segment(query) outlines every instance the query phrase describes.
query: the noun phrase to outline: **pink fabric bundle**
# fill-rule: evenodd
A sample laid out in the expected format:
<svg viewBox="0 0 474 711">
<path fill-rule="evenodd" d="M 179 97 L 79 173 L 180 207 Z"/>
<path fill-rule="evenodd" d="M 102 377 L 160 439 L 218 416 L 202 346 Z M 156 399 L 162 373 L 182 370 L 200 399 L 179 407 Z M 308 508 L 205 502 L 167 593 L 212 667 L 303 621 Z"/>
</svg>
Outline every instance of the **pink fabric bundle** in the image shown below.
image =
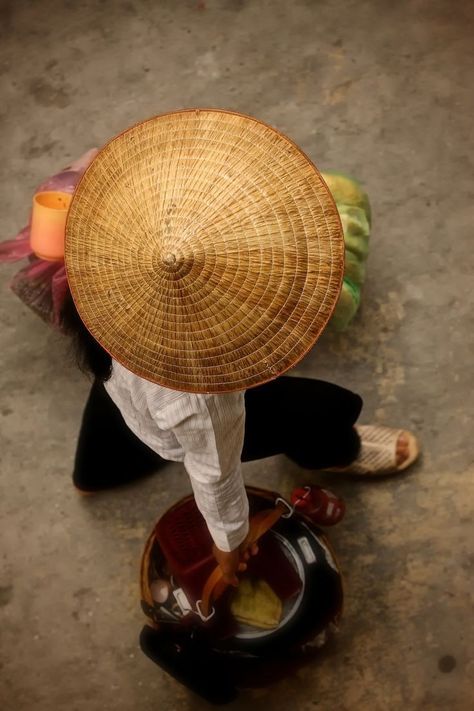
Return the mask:
<svg viewBox="0 0 474 711">
<path fill-rule="evenodd" d="M 32 252 L 30 244 L 30 222 L 13 239 L 0 243 L 0 263 L 7 263 L 28 259 L 28 264 L 15 274 L 10 285 L 16 295 L 46 322 L 59 328 L 61 308 L 68 291 L 68 285 L 64 261 L 53 262 L 40 259 Z M 40 185 L 35 192 L 52 191 L 59 191 L 72 194 L 86 169 L 99 151 L 95 148 L 88 151 L 76 161 L 59 173 L 49 178 Z"/>
</svg>

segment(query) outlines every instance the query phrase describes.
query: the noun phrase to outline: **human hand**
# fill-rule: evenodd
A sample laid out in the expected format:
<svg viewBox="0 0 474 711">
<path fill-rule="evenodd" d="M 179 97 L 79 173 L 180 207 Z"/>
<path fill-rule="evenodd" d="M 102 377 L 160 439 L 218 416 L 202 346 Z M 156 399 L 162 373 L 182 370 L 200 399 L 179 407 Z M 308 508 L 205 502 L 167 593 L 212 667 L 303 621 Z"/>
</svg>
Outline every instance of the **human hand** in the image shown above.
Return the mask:
<svg viewBox="0 0 474 711">
<path fill-rule="evenodd" d="M 250 545 L 245 542 L 234 551 L 223 551 L 214 546 L 213 551 L 214 556 L 223 574 L 224 581 L 233 586 L 237 587 L 239 583 L 236 573 L 246 571 L 248 561 L 251 555 L 256 555 L 259 549 L 256 543 Z"/>
</svg>

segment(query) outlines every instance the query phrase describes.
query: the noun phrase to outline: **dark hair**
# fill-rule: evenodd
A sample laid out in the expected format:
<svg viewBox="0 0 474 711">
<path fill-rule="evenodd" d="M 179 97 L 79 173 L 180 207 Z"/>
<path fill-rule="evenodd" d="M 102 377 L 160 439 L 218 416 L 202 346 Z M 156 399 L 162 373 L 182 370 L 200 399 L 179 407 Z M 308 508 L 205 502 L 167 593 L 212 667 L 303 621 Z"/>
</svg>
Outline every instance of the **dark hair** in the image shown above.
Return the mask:
<svg viewBox="0 0 474 711">
<path fill-rule="evenodd" d="M 76 360 L 79 367 L 83 372 L 91 374 L 98 380 L 105 382 L 111 377 L 112 369 L 112 357 L 103 349 L 86 328 L 79 315 L 70 292 L 68 292 L 61 310 L 60 325 L 62 331 L 71 338 Z"/>
</svg>

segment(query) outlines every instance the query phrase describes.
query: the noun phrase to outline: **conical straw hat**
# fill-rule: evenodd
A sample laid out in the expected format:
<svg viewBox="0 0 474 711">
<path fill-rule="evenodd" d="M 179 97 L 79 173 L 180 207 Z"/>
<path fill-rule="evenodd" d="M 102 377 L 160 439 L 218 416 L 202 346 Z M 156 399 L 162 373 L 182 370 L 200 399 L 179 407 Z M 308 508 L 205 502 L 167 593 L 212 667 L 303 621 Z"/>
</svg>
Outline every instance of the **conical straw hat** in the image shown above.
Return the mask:
<svg viewBox="0 0 474 711">
<path fill-rule="evenodd" d="M 235 113 L 213 110 L 188 110 L 159 116 L 134 126 L 108 143 L 91 164 L 74 194 L 67 221 L 65 258 L 70 289 L 81 317 L 93 336 L 116 360 L 137 375 L 172 389 L 201 393 L 243 390 L 274 378 L 298 362 L 316 341 L 331 315 L 341 288 L 344 257 L 343 233 L 335 204 L 317 169 L 295 144 L 272 128 L 252 118 Z"/>
</svg>

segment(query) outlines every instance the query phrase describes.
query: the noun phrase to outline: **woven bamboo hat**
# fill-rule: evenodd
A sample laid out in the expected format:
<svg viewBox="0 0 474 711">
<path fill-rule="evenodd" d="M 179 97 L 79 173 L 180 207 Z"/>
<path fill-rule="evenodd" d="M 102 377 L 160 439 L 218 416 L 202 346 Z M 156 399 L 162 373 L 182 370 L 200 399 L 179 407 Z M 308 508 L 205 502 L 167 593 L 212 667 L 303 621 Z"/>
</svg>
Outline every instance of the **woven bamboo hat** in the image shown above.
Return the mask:
<svg viewBox="0 0 474 711">
<path fill-rule="evenodd" d="M 79 313 L 93 336 L 115 359 L 135 374 L 172 389 L 194 392 L 220 392 L 242 390 L 274 378 L 298 362 L 316 341 L 331 315 L 341 288 L 344 258 L 343 234 L 335 203 L 317 169 L 293 142 L 267 125 L 244 115 L 216 110 L 188 110 L 159 116 L 134 126 L 108 143 L 93 161 L 74 193 L 67 221 L 65 256 L 70 288 Z"/>
</svg>

